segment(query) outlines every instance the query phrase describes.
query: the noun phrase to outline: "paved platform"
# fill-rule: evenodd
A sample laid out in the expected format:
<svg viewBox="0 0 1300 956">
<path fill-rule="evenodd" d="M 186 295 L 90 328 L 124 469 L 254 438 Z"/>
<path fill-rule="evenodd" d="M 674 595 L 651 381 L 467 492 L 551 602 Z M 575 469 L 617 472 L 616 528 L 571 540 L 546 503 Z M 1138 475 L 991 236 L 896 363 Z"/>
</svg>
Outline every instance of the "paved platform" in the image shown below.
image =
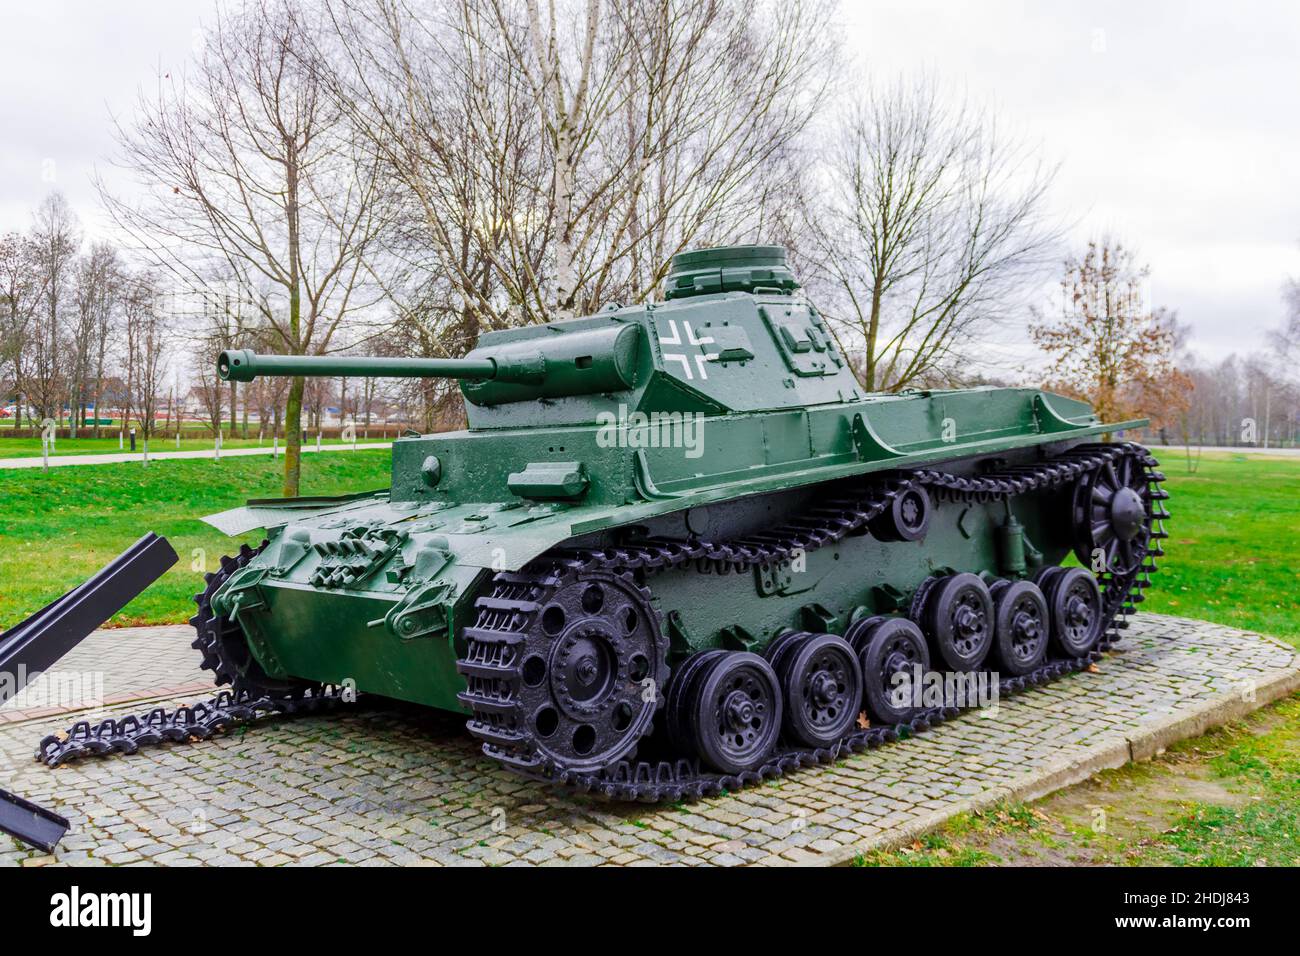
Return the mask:
<svg viewBox="0 0 1300 956">
<path fill-rule="evenodd" d="M 951 721 L 926 734 L 739 793 L 679 806 L 626 805 L 571 795 L 510 775 L 482 756 L 455 716 L 415 710 L 362 710 L 262 725 L 207 742 L 78 762 L 53 771 L 31 760 L 38 737 L 66 726 L 76 714 L 58 713 L 63 685 L 34 686 L 0 711 L 0 785 L 63 813 L 74 825 L 54 855 L 46 855 L 0 835 L 0 865 L 226 864 L 637 865 L 841 864 L 866 850 L 911 839 L 952 815 L 1006 799 L 1031 799 L 1132 759 L 1147 759 L 1172 742 L 1238 717 L 1300 687 L 1300 659 L 1292 648 L 1272 639 L 1211 624 L 1140 614 L 1121 646 L 1092 669 Z M 100 673 L 105 698 L 185 697 L 206 676 L 195 668 L 187 627 L 100 631 L 60 663 L 62 674 Z M 112 713 L 143 708 L 107 704 Z"/>
</svg>

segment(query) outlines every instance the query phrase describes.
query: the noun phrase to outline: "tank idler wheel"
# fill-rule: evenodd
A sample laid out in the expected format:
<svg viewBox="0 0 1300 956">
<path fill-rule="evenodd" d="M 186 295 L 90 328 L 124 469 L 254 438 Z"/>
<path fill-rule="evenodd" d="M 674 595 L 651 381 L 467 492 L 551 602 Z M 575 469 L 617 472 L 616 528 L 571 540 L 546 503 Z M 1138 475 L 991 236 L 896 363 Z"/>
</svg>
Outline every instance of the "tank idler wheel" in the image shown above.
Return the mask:
<svg viewBox="0 0 1300 956">
<path fill-rule="evenodd" d="M 864 629 L 856 646 L 864 688 L 864 706 L 872 721 L 887 726 L 909 723 L 918 712 L 917 702 L 923 676 L 930 668 L 930 655 L 924 636 L 916 624 L 905 618 L 872 618 L 873 623 Z"/>
<path fill-rule="evenodd" d="M 792 742 L 811 747 L 826 747 L 837 741 L 849 731 L 860 712 L 862 689 L 861 673 L 857 658 L 848 642 L 836 635 L 803 633 L 778 639 L 770 645 L 765 656 L 777 674 L 784 699 L 783 731 Z"/>
<path fill-rule="evenodd" d="M 1075 555 L 1082 565 L 1124 576 L 1136 572 L 1149 552 L 1155 508 L 1149 478 L 1140 460 L 1134 454 L 1125 454 L 1076 482 L 1072 503 L 1072 519 Z"/>
<path fill-rule="evenodd" d="M 758 768 L 772 752 L 780 734 L 782 715 L 782 700 L 777 678 L 768 662 L 756 654 L 738 651 L 709 651 L 692 656 L 683 666 L 680 680 L 674 680 L 669 691 L 669 732 L 674 744 L 680 751 L 692 753 L 711 769 L 724 774 L 737 774 Z"/>
<path fill-rule="evenodd" d="M 932 639 L 937 658 L 951 671 L 970 672 L 977 670 L 985 660 L 993 643 L 994 627 L 992 598 L 985 583 L 975 574 L 963 572 L 939 580 L 926 597 L 922 613 L 921 627 Z"/>
<path fill-rule="evenodd" d="M 932 513 L 931 500 L 924 487 L 914 486 L 902 489 L 892 500 L 887 508 L 869 523 L 869 530 L 879 541 L 917 541 L 924 538 L 928 530 Z"/>
<path fill-rule="evenodd" d="M 1081 657 L 1095 648 L 1104 630 L 1103 600 L 1095 578 L 1087 569 L 1074 567 L 1059 570 L 1058 574 L 1049 577 L 1049 584 L 1045 594 L 1050 612 L 1052 646 L 1065 657 Z"/>
<path fill-rule="evenodd" d="M 1046 656 L 1050 631 L 1050 617 L 1046 599 L 1038 586 L 1029 581 L 1012 581 L 1002 580 L 995 583 L 991 589 L 994 606 L 994 641 L 992 653 L 1000 671 L 1015 676 L 1023 676 L 1040 666 Z"/>
</svg>

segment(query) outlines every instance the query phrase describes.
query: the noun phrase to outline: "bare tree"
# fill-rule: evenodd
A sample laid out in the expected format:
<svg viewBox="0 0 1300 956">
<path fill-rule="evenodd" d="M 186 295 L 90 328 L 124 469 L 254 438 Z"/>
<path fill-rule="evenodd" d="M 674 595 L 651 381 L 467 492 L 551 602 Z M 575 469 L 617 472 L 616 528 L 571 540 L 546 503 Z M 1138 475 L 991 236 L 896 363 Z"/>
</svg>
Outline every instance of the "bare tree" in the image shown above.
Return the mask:
<svg viewBox="0 0 1300 956">
<path fill-rule="evenodd" d="M 893 391 L 919 381 L 944 377 L 959 349 L 966 350 L 974 337 L 1005 316 L 1018 300 L 1028 277 L 1042 267 L 1059 233 L 1045 222 L 1044 198 L 1055 174 L 1027 145 L 1002 135 L 992 115 L 965 105 L 947 106 L 934 81 L 899 79 L 891 85 L 869 87 L 851 106 L 812 186 L 817 196 L 805 205 L 806 250 L 801 266 L 847 352 L 862 356 L 856 364 L 867 390 Z"/>
<path fill-rule="evenodd" d="M 33 312 L 32 333 L 27 340 L 28 361 L 25 376 L 26 389 L 39 418 L 61 418 L 64 399 L 68 397 L 68 339 L 63 328 L 68 290 L 81 241 L 80 225 L 75 214 L 61 193 L 55 192 L 48 195 L 37 208 L 31 236 L 36 280 L 41 291 L 40 306 Z"/>
<path fill-rule="evenodd" d="M 167 321 L 160 308 L 160 297 L 157 282 L 153 276 L 143 274 L 132 277 L 124 296 L 125 358 L 132 401 L 146 454 L 163 395 L 167 368 Z"/>
<path fill-rule="evenodd" d="M 192 393 L 197 398 L 200 409 L 205 417 L 206 423 L 214 438 L 221 434 L 224 396 L 224 384 L 217 372 L 213 354 L 206 348 L 201 348 L 193 354 L 193 382 Z"/>
<path fill-rule="evenodd" d="M 379 393 L 380 383 L 375 377 L 364 377 L 361 381 L 361 395 L 360 399 L 362 414 L 363 438 L 370 438 L 370 428 L 375 405 Z"/>
<path fill-rule="evenodd" d="M 116 219 L 148 254 L 189 288 L 226 290 L 231 280 L 255 310 L 258 322 L 276 333 L 278 350 L 300 354 L 326 351 L 341 323 L 364 313 L 375 301 L 365 290 L 364 257 L 378 231 L 379 165 L 354 141 L 335 101 L 326 94 L 326 64 L 315 57 L 314 18 L 285 0 L 253 0 L 233 11 L 221 12 L 187 80 L 161 79 L 156 98 L 141 98 L 136 121 L 118 128 L 123 164 L 137 173 L 150 198 L 135 205 L 100 190 Z M 303 378 L 292 379 L 287 395 L 284 495 L 299 492 Z"/>
<path fill-rule="evenodd" d="M 16 404 L 15 421 L 18 425 L 26 416 L 27 400 L 24 380 L 26 347 L 31 331 L 32 322 L 42 291 L 35 263 L 36 253 L 32 240 L 16 231 L 0 236 L 0 341 L 0 382 L 7 373 L 12 381 Z"/>
<path fill-rule="evenodd" d="M 99 435 L 100 400 L 109 344 L 114 331 L 124 278 L 117 251 L 110 243 L 96 242 L 76 264 L 73 280 L 73 293 L 76 309 L 71 324 L 71 393 L 74 399 L 72 428 L 74 437 L 78 414 L 84 420 L 85 405 L 92 402 L 95 408 L 94 434 Z"/>
<path fill-rule="evenodd" d="M 471 345 L 480 330 L 587 312 L 606 301 L 638 302 L 655 295 L 674 253 L 691 244 L 748 237 L 778 192 L 770 177 L 791 167 L 771 161 L 804 131 L 835 63 L 836 43 L 826 3 L 725 0 L 691 3 L 674 0 L 445 0 L 416 8 L 402 0 L 332 0 L 327 4 L 352 68 L 341 75 L 335 94 L 399 183 L 410 215 L 398 219 L 394 276 L 401 282 L 400 319 L 426 324 L 426 332 L 406 337 L 408 344 L 454 353 Z"/>
</svg>

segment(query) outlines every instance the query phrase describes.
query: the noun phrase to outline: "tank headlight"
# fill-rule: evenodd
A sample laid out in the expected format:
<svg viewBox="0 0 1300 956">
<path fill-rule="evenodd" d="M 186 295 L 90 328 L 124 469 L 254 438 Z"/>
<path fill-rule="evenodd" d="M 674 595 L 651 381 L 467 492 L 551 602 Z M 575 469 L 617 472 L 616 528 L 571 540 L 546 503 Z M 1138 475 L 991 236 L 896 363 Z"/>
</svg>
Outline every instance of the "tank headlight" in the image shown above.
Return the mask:
<svg viewBox="0 0 1300 956">
<path fill-rule="evenodd" d="M 439 458 L 434 455 L 429 455 L 425 459 L 421 467 L 421 475 L 424 482 L 430 488 L 435 487 L 440 481 L 442 474 L 442 466 Z"/>
</svg>

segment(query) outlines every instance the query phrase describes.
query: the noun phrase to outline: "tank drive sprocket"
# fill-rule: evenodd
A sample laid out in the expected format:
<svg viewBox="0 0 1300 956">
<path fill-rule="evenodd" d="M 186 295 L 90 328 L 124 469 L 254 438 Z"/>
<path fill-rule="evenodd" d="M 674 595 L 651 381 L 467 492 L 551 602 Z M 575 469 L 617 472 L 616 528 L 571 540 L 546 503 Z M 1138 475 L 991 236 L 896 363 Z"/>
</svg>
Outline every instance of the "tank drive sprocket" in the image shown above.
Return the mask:
<svg viewBox="0 0 1300 956">
<path fill-rule="evenodd" d="M 235 695 L 256 698 L 296 697 L 319 691 L 320 685 L 308 681 L 274 678 L 268 675 L 254 657 L 242 628 L 235 622 L 215 612 L 212 606 L 212 598 L 232 576 L 246 565 L 268 545 L 265 540 L 255 549 L 244 543 L 236 555 L 221 556 L 218 571 L 205 573 L 205 589 L 193 596 L 198 610 L 188 621 L 197 631 L 191 646 L 201 653 L 200 669 L 212 671 L 215 685 L 230 685 Z"/>
<path fill-rule="evenodd" d="M 647 592 L 628 575 L 604 571 L 587 571 L 561 559 L 530 574 L 503 572 L 494 579 L 492 593 L 479 599 L 476 624 L 466 629 L 467 653 L 457 664 L 468 685 L 460 699 L 476 712 L 467 729 L 484 743 L 485 751 L 510 766 L 524 770 L 592 772 L 632 755 L 639 741 L 651 731 L 668 676 L 666 636 Z"/>
</svg>

